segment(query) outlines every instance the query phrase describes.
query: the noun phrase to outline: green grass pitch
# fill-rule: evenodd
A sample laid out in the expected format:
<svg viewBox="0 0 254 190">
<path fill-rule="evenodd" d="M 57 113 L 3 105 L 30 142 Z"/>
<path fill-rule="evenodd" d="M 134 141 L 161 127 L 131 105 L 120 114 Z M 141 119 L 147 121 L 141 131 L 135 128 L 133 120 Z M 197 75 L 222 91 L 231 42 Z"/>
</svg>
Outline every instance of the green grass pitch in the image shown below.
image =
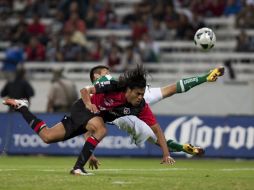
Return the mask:
<svg viewBox="0 0 254 190">
<path fill-rule="evenodd" d="M 175 166 L 160 165 L 160 158 L 99 158 L 101 165 L 99 170 L 94 171 L 95 176 L 70 176 L 69 171 L 77 157 L 55 157 L 33 156 L 0 156 L 0 190 L 120 190 L 197 190 L 254 190 L 254 160 L 224 160 L 202 159 L 176 159 Z"/>
</svg>

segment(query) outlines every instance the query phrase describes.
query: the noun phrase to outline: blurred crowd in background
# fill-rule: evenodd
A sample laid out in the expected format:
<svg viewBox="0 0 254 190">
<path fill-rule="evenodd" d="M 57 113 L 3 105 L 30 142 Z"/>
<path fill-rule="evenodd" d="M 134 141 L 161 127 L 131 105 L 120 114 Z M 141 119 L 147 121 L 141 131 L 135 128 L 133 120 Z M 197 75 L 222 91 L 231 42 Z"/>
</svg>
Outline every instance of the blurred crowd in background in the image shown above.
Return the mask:
<svg viewBox="0 0 254 190">
<path fill-rule="evenodd" d="M 89 61 L 93 62 L 102 61 L 106 64 L 114 71 L 122 71 L 126 69 L 129 64 L 145 62 L 150 63 L 160 62 L 160 49 L 155 41 L 186 40 L 193 40 L 193 35 L 197 29 L 204 26 L 204 18 L 210 17 L 235 16 L 235 27 L 241 29 L 247 29 L 254 28 L 254 0 L 144 0 L 137 3 L 133 3 L 132 7 L 133 11 L 123 16 L 119 16 L 115 10 L 114 4 L 109 0 L 0 0 L 0 42 L 10 42 L 11 46 L 3 50 L 5 51 L 4 70 L 10 70 L 15 69 L 17 63 L 28 61 L 63 62 L 82 62 Z M 111 35 L 106 38 L 87 37 L 87 31 L 93 29 L 127 29 L 131 30 L 131 37 L 127 38 L 129 44 L 123 48 L 119 44 L 119 40 L 117 36 Z M 237 38 L 237 46 L 235 50 L 239 52 L 247 52 L 254 51 L 254 40 L 249 37 L 243 30 Z M 47 24 L 41 21 L 46 18 L 51 21 Z M 28 17 L 32 22 L 27 22 Z M 173 35 L 170 31 L 175 31 Z"/>
</svg>

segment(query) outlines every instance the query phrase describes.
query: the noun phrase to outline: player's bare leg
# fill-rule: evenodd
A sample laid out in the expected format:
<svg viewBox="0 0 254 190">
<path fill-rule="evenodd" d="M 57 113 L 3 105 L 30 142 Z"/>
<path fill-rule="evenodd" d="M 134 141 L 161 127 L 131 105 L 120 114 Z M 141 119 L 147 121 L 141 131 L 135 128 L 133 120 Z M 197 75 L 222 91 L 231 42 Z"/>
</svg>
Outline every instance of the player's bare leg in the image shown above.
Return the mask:
<svg viewBox="0 0 254 190">
<path fill-rule="evenodd" d="M 64 140 L 65 134 L 65 128 L 61 122 L 50 128 L 46 126 L 45 122 L 39 119 L 28 110 L 28 101 L 23 99 L 19 100 L 15 99 L 7 99 L 3 101 L 4 105 L 12 106 L 16 111 L 20 112 L 31 128 L 41 137 L 44 142 L 49 143 L 56 142 Z M 75 175 L 93 175 L 85 171 L 83 167 L 88 160 L 92 153 L 95 148 L 100 141 L 106 134 L 106 130 L 103 119 L 100 117 L 95 117 L 90 119 L 87 126 L 83 126 L 92 131 L 92 136 L 88 137 L 86 142 L 71 173 Z"/>
<path fill-rule="evenodd" d="M 44 142 L 48 144 L 51 143 L 58 142 L 64 140 L 65 133 L 65 129 L 63 124 L 60 122 L 58 123 L 52 127 L 48 128 L 48 127 L 43 128 L 40 132 L 39 135 Z"/>
<path fill-rule="evenodd" d="M 3 101 L 3 104 L 6 105 L 13 107 L 16 111 L 20 112 L 29 125 L 41 138 L 46 144 L 57 142 L 63 140 L 65 135 L 65 129 L 62 123 L 61 122 L 50 128 L 48 128 L 45 122 L 39 119 L 28 110 L 28 101 L 24 99 L 7 99 Z"/>
</svg>

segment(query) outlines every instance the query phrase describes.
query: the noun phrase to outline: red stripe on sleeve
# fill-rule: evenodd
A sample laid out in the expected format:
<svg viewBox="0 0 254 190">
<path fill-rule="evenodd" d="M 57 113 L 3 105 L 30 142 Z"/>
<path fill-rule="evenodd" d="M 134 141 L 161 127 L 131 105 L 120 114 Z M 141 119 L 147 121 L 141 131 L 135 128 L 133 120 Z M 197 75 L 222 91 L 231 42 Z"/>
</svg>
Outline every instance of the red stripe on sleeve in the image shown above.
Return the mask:
<svg viewBox="0 0 254 190">
<path fill-rule="evenodd" d="M 41 126 L 45 125 L 45 122 L 42 121 L 40 122 L 35 126 L 34 130 L 37 134 L 39 131 Z"/>
<path fill-rule="evenodd" d="M 87 140 L 87 142 L 91 143 L 92 145 L 97 146 L 97 145 L 99 142 L 95 139 L 93 137 L 89 137 Z"/>
</svg>

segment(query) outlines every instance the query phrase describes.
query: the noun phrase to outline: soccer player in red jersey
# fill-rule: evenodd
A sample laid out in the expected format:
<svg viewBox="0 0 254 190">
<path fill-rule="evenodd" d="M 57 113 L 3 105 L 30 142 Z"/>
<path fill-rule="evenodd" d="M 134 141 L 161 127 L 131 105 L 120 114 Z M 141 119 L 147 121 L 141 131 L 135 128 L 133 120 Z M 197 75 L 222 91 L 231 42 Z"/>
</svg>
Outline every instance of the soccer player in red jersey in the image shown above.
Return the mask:
<svg viewBox="0 0 254 190">
<path fill-rule="evenodd" d="M 85 171 L 84 166 L 92 154 L 97 145 L 103 138 L 106 134 L 107 130 L 105 126 L 105 122 L 110 122 L 120 117 L 128 115 L 134 115 L 143 121 L 152 128 L 157 138 L 158 143 L 162 150 L 163 156 L 161 163 L 172 164 L 175 162 L 170 156 L 164 135 L 149 106 L 144 100 L 144 96 L 146 85 L 146 72 L 140 65 L 136 69 L 125 72 L 122 76 L 119 81 L 108 81 L 91 86 L 80 90 L 81 94 L 81 98 L 74 103 L 70 111 L 70 115 L 65 117 L 57 124 L 50 128 L 46 124 L 46 123 L 38 118 L 28 110 L 28 103 L 26 100 L 8 99 L 4 100 L 4 104 L 15 108 L 19 112 L 20 112 L 29 125 L 41 138 L 46 143 L 52 143 L 66 140 L 85 133 L 89 131 L 92 135 L 87 138 L 82 150 L 70 174 L 79 175 L 90 175 L 92 174 Z M 90 94 L 94 94 L 91 97 Z"/>
<path fill-rule="evenodd" d="M 209 72 L 200 76 L 196 76 L 181 80 L 173 84 L 158 88 L 159 87 L 147 87 L 145 91 L 144 98 L 149 105 L 153 105 L 161 100 L 172 96 L 177 93 L 182 93 L 187 91 L 196 86 L 206 82 L 215 82 L 218 78 L 224 74 L 224 67 L 217 67 Z M 111 122 L 115 125 L 120 129 L 127 132 L 130 136 L 132 142 L 141 147 L 145 140 L 158 145 L 156 136 L 153 131 L 153 128 L 151 128 L 144 122 L 135 116 L 133 115 L 127 115 L 118 118 Z M 188 143 L 182 144 L 176 142 L 171 139 L 167 139 L 167 145 L 170 151 L 174 152 L 178 152 L 182 151 L 191 155 L 202 156 L 205 152 L 203 148 L 192 145 Z M 93 85 L 100 83 L 104 83 L 107 81 L 116 80 L 111 76 L 109 68 L 103 65 L 99 65 L 94 67 L 90 71 L 90 78 Z M 89 167 L 93 169 L 93 168 L 98 169 L 99 162 L 96 157 L 92 155 L 89 161 Z"/>
</svg>

